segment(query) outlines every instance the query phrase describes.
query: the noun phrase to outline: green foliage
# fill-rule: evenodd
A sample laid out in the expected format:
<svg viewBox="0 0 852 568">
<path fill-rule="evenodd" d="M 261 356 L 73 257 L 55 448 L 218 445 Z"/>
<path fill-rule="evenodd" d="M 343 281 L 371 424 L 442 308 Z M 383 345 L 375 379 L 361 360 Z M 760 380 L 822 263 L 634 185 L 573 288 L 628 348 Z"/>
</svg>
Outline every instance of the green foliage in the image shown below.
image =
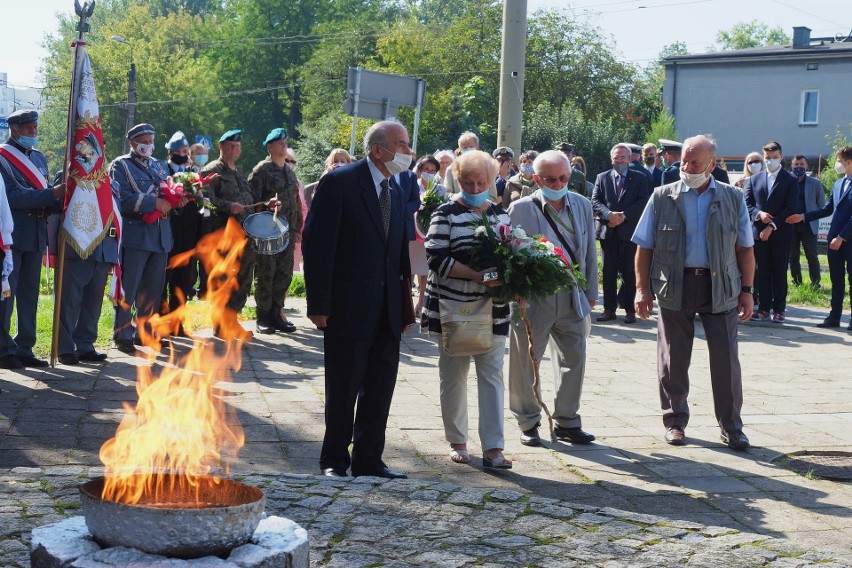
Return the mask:
<svg viewBox="0 0 852 568">
<path fill-rule="evenodd" d="M 841 176 L 835 172 L 834 168 L 836 161 L 836 157 L 835 152 L 841 148 L 852 145 L 852 124 L 849 125 L 849 132 L 844 132 L 838 125 L 833 135 L 826 135 L 826 146 L 831 149 L 831 153 L 827 158 L 824 166 L 822 170 L 819 174 L 819 178 L 829 195 L 834 184 Z"/>
<path fill-rule="evenodd" d="M 790 43 L 791 37 L 785 33 L 781 27 L 770 28 L 767 24 L 760 22 L 739 22 L 728 30 L 721 30 L 717 32 L 714 45 L 709 50 L 714 51 L 725 51 L 776 45 L 784 45 Z"/>
<path fill-rule="evenodd" d="M 670 140 L 681 140 L 675 127 L 675 121 L 674 117 L 670 112 L 668 107 L 664 107 L 655 120 L 651 124 L 646 136 L 645 140 L 659 145 L 659 139 L 663 138 Z"/>
<path fill-rule="evenodd" d="M 305 297 L 306 293 L 305 283 L 304 279 L 304 275 L 300 273 L 295 273 L 294 275 L 287 293 L 288 297 Z"/>
</svg>

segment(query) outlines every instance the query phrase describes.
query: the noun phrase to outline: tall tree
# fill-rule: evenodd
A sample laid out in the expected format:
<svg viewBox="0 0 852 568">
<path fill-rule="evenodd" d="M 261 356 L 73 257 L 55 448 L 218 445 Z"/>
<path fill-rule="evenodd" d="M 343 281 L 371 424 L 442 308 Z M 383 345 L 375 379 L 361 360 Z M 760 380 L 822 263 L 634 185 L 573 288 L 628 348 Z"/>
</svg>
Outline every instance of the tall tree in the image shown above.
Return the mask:
<svg viewBox="0 0 852 568">
<path fill-rule="evenodd" d="M 791 38 L 779 27 L 770 28 L 767 24 L 760 22 L 739 22 L 728 30 L 719 30 L 716 35 L 715 43 L 711 46 L 710 51 L 725 51 L 776 45 L 784 45 L 790 43 Z"/>
</svg>

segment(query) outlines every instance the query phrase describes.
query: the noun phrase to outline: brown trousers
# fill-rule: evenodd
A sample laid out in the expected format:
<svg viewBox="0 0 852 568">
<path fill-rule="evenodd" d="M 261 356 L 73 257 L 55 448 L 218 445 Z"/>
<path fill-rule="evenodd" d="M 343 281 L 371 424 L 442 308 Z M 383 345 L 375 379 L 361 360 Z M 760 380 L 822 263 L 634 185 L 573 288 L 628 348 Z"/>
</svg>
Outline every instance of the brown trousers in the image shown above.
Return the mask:
<svg viewBox="0 0 852 568">
<path fill-rule="evenodd" d="M 686 427 L 689 420 L 689 409 L 687 399 L 689 392 L 689 370 L 695 333 L 694 315 L 698 314 L 704 327 L 709 352 L 711 381 L 716 419 L 721 428 L 729 431 L 742 429 L 741 410 L 743 401 L 741 368 L 738 357 L 738 313 L 736 308 L 723 313 L 712 313 L 711 276 L 697 276 L 686 273 L 684 277 L 682 309 L 677 311 L 661 308 L 658 323 L 658 340 L 657 344 L 659 388 L 664 425 Z"/>
</svg>

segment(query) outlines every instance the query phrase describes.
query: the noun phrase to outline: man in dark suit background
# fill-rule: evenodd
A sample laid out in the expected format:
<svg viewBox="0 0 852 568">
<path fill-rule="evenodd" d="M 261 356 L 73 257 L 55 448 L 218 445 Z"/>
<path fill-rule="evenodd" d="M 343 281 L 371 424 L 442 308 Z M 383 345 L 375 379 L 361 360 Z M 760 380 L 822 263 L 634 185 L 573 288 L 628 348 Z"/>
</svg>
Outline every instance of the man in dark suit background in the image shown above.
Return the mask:
<svg viewBox="0 0 852 568">
<path fill-rule="evenodd" d="M 792 226 L 785 221 L 790 215 L 801 212 L 798 207 L 798 183 L 794 176 L 781 167 L 783 157 L 781 145 L 776 141 L 770 141 L 762 148 L 767 169 L 749 177 L 745 186 L 746 203 L 753 223 L 754 251 L 757 269 L 759 306 L 752 316 L 754 321 L 765 321 L 770 319 L 769 310 L 773 311 L 772 322 L 783 323 L 785 319 L 789 257 L 793 234 Z"/>
<path fill-rule="evenodd" d="M 795 214 L 787 218 L 788 223 L 808 222 L 833 215 L 827 236 L 828 244 L 827 256 L 832 287 L 831 302 L 831 309 L 828 316 L 816 327 L 827 328 L 839 328 L 846 290 L 846 281 L 852 282 L 852 246 L 849 242 L 852 237 L 852 146 L 847 146 L 836 151 L 835 171 L 843 177 L 836 181 L 832 189 L 831 197 L 820 210 L 808 212 L 804 214 Z M 852 331 L 852 318 L 846 330 Z"/>
<path fill-rule="evenodd" d="M 800 256 L 800 249 L 804 249 L 807 262 L 811 285 L 814 289 L 820 289 L 821 271 L 818 255 L 817 235 L 818 231 L 818 219 L 807 222 L 803 221 L 793 224 L 793 236 L 790 255 L 790 271 L 792 280 L 795 285 L 803 284 Z M 825 204 L 825 188 L 820 180 L 807 174 L 809 167 L 807 159 L 804 155 L 799 154 L 794 157 L 791 166 L 791 170 L 798 182 L 798 190 L 799 212 L 804 213 L 821 209 Z"/>
<path fill-rule="evenodd" d="M 593 212 L 598 223 L 597 236 L 600 241 L 603 260 L 603 295 L 604 311 L 596 320 L 602 322 L 614 320 L 617 307 L 623 307 L 626 312 L 625 323 L 635 323 L 635 310 L 634 303 L 636 288 L 634 261 L 636 246 L 630 239 L 652 191 L 644 173 L 629 169 L 630 149 L 624 144 L 618 144 L 611 149 L 612 169 L 598 174 L 592 196 Z M 623 285 L 618 291 L 618 277 L 620 273 Z"/>
<path fill-rule="evenodd" d="M 326 476 L 346 476 L 350 464 L 353 476 L 369 475 L 390 478 L 406 478 L 404 474 L 389 469 L 382 460 L 388 415 L 397 374 L 401 332 L 414 322 L 409 286 L 410 267 L 405 229 L 405 205 L 401 190 L 391 178 L 409 167 L 411 158 L 408 132 L 397 122 L 385 121 L 374 124 L 367 132 L 364 141 L 366 158 L 328 173 L 320 180 L 307 218 L 302 245 L 306 286 L 308 317 L 324 334 L 325 390 L 325 433 L 319 466 Z M 354 439 L 351 458 L 347 447 Z"/>
</svg>

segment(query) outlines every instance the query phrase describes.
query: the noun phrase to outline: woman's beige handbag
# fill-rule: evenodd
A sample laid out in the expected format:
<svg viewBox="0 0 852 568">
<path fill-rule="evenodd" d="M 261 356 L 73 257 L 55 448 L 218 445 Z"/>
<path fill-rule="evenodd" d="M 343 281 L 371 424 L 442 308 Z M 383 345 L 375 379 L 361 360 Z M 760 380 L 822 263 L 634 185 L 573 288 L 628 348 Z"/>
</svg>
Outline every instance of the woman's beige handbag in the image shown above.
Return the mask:
<svg viewBox="0 0 852 568">
<path fill-rule="evenodd" d="M 443 298 L 439 298 L 439 309 L 442 334 L 442 348 L 448 355 L 457 356 L 466 356 L 482 354 L 492 350 L 493 343 L 492 299 L 487 297 L 476 301 L 464 302 Z"/>
</svg>

